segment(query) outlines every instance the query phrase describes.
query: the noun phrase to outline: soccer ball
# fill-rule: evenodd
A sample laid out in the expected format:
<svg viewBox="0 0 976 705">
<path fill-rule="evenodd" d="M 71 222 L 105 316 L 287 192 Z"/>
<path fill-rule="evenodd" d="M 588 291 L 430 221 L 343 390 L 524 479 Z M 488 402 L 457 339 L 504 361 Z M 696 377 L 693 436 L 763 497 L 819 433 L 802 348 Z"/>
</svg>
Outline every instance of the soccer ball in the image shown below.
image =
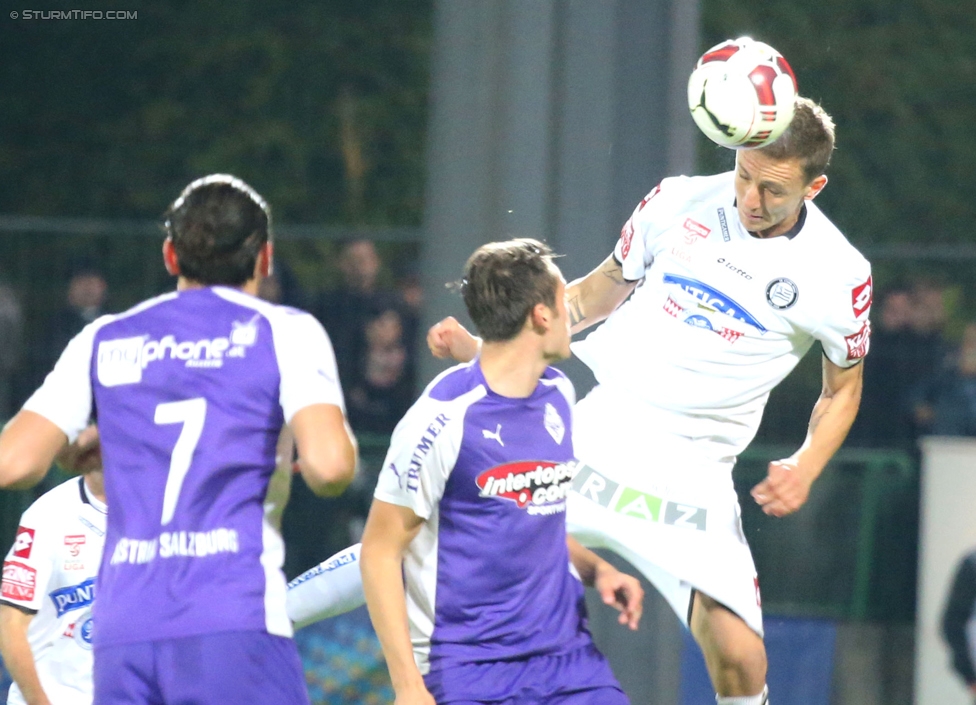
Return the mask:
<svg viewBox="0 0 976 705">
<path fill-rule="evenodd" d="M 797 86 L 794 74 L 784 57 L 768 44 L 742 37 L 716 45 L 702 55 L 690 77 L 688 85 L 688 100 L 692 117 L 707 137 L 717 144 L 731 148 L 757 148 L 772 143 L 785 131 L 793 117 Z"/>
</svg>

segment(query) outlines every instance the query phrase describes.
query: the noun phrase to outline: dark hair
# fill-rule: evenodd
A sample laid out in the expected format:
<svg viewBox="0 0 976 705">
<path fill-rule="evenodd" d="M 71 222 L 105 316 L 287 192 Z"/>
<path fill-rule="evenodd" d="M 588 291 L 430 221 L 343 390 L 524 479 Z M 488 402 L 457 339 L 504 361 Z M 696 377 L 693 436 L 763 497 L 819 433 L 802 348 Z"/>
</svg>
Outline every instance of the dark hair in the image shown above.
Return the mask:
<svg viewBox="0 0 976 705">
<path fill-rule="evenodd" d="M 514 339 L 522 329 L 532 309 L 539 303 L 554 308 L 559 272 L 552 263 L 553 253 L 547 245 L 534 239 L 523 238 L 503 242 L 487 243 L 474 252 L 465 265 L 461 289 L 467 310 L 478 332 L 485 341 L 504 341 Z"/>
<path fill-rule="evenodd" d="M 242 180 L 227 174 L 214 174 L 196 180 L 189 184 L 167 210 L 164 228 L 173 244 L 182 275 L 191 280 L 207 285 L 240 286 L 253 277 L 257 255 L 270 237 L 270 213 L 268 205 L 257 192 Z"/>
<path fill-rule="evenodd" d="M 760 148 L 760 152 L 775 160 L 800 159 L 802 167 L 805 183 L 809 184 L 812 180 L 826 171 L 834 148 L 835 130 L 833 121 L 823 108 L 807 98 L 797 96 L 795 103 L 794 117 L 784 133 L 770 145 Z"/>
</svg>

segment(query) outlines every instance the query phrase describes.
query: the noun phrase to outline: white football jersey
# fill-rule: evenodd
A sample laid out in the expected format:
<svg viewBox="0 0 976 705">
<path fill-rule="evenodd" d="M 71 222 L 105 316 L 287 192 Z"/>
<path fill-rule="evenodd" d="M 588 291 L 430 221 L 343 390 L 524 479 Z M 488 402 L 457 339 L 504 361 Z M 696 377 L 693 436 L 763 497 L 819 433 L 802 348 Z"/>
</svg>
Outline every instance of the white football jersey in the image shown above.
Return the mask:
<svg viewBox="0 0 976 705">
<path fill-rule="evenodd" d="M 817 339 L 832 362 L 844 368 L 857 363 L 868 353 L 872 291 L 870 265 L 811 200 L 807 201 L 796 227 L 788 235 L 765 239 L 754 237 L 741 225 L 735 205 L 734 172 L 705 177 L 679 177 L 666 179 L 642 200 L 624 227 L 614 252 L 626 279 L 641 282 L 631 298 L 585 339 L 573 344 L 574 351 L 593 371 L 599 383 L 665 412 L 651 415 L 670 432 L 719 444 L 720 455 L 738 455 L 756 434 L 769 392 L 784 379 Z"/>
<path fill-rule="evenodd" d="M 2 602 L 36 614 L 28 627 L 28 639 L 41 683 L 49 699 L 59 705 L 89 705 L 92 701 L 92 607 L 95 594 L 95 582 L 102 553 L 106 526 L 106 507 L 87 490 L 83 478 L 74 478 L 57 486 L 37 499 L 23 514 L 14 543 L 7 555 L 3 567 Z M 10 689 L 7 703 L 21 705 L 26 701 L 15 683 Z"/>
</svg>

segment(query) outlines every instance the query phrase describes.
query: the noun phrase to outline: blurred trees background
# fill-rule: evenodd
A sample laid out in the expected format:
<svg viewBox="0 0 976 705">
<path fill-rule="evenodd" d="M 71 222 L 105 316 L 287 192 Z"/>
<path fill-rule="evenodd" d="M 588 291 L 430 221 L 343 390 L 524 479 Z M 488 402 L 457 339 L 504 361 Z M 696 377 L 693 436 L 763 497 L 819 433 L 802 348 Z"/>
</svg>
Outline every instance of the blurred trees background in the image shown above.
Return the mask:
<svg viewBox="0 0 976 705">
<path fill-rule="evenodd" d="M 0 213 L 154 218 L 190 177 L 216 170 L 236 172 L 269 197 L 280 221 L 375 225 L 418 225 L 422 219 L 425 121 L 427 112 L 433 0 L 299 0 L 286 4 L 205 1 L 146 4 L 135 21 L 16 21 L 0 17 L 0 83 L 4 91 L 0 122 Z M 703 0 L 702 48 L 743 33 L 768 42 L 785 53 L 797 73 L 802 93 L 822 102 L 839 124 L 839 141 L 831 173 L 834 184 L 821 195 L 821 204 L 858 245 L 892 242 L 970 242 L 976 167 L 976 5 L 948 0 L 828 0 L 816 4 L 761 0 Z M 705 170 L 728 167 L 733 154 L 702 141 L 701 160 Z"/>
<path fill-rule="evenodd" d="M 3 87 L 0 134 L 0 213 L 113 217 L 155 217 L 192 177 L 215 171 L 231 171 L 248 181 L 273 203 L 279 221 L 417 226 L 421 219 L 432 0 L 340 0 L 275 3 L 202 1 L 139 4 L 137 20 L 117 21 L 0 20 L 0 83 Z"/>
</svg>

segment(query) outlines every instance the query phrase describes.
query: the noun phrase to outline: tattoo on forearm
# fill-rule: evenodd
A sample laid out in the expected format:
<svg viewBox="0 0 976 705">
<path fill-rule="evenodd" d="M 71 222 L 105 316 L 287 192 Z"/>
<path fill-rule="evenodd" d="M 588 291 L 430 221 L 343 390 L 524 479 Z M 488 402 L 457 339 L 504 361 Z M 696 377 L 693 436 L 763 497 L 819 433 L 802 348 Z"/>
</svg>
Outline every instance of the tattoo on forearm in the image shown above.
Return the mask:
<svg viewBox="0 0 976 705">
<path fill-rule="evenodd" d="M 611 260 L 604 265 L 601 269 L 602 274 L 613 281 L 616 285 L 625 285 L 629 283 L 623 276 L 622 272 L 622 268 L 615 260 Z"/>
<path fill-rule="evenodd" d="M 585 316 L 582 311 L 580 297 L 577 295 L 569 299 L 568 304 L 568 308 L 570 320 L 570 324 L 574 326 L 584 320 Z"/>
</svg>

